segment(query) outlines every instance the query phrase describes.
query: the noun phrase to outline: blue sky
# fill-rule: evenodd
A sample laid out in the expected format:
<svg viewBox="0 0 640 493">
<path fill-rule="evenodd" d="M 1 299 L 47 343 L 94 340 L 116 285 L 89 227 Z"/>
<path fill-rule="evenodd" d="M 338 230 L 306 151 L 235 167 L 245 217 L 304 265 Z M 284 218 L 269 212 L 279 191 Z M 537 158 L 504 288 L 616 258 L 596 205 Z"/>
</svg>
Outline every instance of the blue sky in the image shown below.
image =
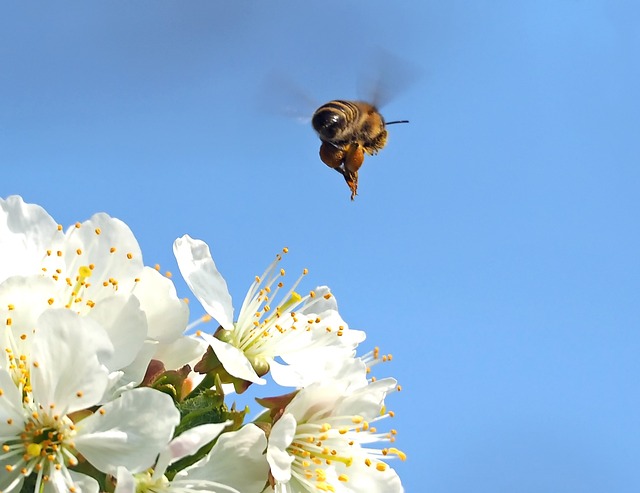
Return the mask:
<svg viewBox="0 0 640 493">
<path fill-rule="evenodd" d="M 387 2 L 201 1 L 179 2 L 138 0 L 127 2 L 31 2 L 0 7 L 0 92 L 4 99 L 0 116 L 1 195 L 18 194 L 45 207 L 60 223 L 69 224 L 102 210 L 127 222 L 138 238 L 147 264 L 172 271 L 181 295 L 190 295 L 179 277 L 171 249 L 174 238 L 185 233 L 207 240 L 236 300 L 283 246 L 290 249 L 285 265 L 291 276 L 308 266 L 307 288 L 329 284 L 348 323 L 369 333 L 365 349 L 378 345 L 395 358 L 378 373 L 397 377 L 404 388 L 389 401 L 408 462 L 395 464 L 408 492 L 467 493 L 637 492 L 640 487 L 640 259 L 640 138 L 640 7 L 634 1 L 427 1 Z M 335 98 L 357 98 L 364 73 L 397 83 L 399 71 L 375 54 L 381 48 L 403 60 L 419 77 L 381 109 L 388 120 L 409 119 L 411 124 L 390 127 L 389 145 L 377 156 L 367 158 L 360 173 L 360 194 L 353 203 L 341 177 L 319 162 L 319 142 L 311 128 L 276 113 L 287 92 L 265 83 L 274 72 L 319 103 Z"/>
</svg>

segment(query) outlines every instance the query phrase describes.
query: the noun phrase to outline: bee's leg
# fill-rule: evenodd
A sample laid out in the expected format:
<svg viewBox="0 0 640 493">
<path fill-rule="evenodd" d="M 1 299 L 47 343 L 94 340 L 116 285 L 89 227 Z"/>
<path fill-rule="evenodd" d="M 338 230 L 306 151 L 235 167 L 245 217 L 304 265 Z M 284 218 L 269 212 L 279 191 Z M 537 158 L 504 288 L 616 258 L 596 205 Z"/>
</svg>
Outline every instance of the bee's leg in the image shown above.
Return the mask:
<svg viewBox="0 0 640 493">
<path fill-rule="evenodd" d="M 342 174 L 342 169 L 341 167 L 344 161 L 345 157 L 345 151 L 325 142 L 323 142 L 320 148 L 319 154 L 322 161 L 328 166 L 334 169 Z"/>
<path fill-rule="evenodd" d="M 386 145 L 388 134 L 387 130 L 385 129 L 372 140 L 368 141 L 364 147 L 365 152 L 370 155 L 375 155 Z"/>
<path fill-rule="evenodd" d="M 358 144 L 351 144 L 347 150 L 344 160 L 344 177 L 351 191 L 351 199 L 352 201 L 357 194 L 358 178 L 358 171 L 364 160 L 364 151 L 362 146 Z"/>
</svg>

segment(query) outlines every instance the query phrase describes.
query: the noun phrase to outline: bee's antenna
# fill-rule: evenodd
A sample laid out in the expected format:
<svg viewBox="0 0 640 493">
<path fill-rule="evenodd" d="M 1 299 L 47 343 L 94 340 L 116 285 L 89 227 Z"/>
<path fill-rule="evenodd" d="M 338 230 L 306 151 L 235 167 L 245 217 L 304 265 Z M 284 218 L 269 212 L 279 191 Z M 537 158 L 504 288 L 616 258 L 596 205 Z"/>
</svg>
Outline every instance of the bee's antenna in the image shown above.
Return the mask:
<svg viewBox="0 0 640 493">
<path fill-rule="evenodd" d="M 400 120 L 396 121 L 386 122 L 385 125 L 397 124 L 402 123 L 409 123 L 409 120 Z"/>
</svg>

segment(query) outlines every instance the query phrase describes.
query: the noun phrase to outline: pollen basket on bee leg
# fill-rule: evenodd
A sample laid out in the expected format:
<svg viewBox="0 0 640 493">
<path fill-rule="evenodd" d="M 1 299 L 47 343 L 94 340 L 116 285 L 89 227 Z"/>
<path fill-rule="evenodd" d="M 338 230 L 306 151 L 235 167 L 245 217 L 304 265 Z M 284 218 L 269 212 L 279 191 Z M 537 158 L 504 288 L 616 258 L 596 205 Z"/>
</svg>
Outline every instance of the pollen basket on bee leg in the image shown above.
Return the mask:
<svg viewBox="0 0 640 493">
<path fill-rule="evenodd" d="M 340 168 L 344 161 L 345 157 L 345 151 L 325 142 L 323 142 L 320 148 L 319 154 L 321 159 L 323 163 L 332 168 L 336 169 Z"/>
</svg>

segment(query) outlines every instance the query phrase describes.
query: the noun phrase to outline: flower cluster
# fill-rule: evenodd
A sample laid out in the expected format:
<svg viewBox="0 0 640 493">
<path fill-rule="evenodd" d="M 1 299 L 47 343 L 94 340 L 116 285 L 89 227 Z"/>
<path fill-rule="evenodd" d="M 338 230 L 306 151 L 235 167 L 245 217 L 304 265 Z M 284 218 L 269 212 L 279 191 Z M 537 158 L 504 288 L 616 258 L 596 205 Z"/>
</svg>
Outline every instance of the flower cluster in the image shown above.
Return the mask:
<svg viewBox="0 0 640 493">
<path fill-rule="evenodd" d="M 370 379 L 370 367 L 386 359 L 375 351 L 359 357 L 356 353 L 365 332 L 350 329 L 339 313 L 335 297 L 325 285 L 303 294 L 296 289 L 306 272 L 289 288 L 285 288 L 282 254 L 253 283 L 235 315 L 229 290 L 204 242 L 185 235 L 174 242 L 174 253 L 182 276 L 206 313 L 203 319 L 214 319 L 220 326 L 212 333 L 191 329 L 188 304 L 179 298 L 171 280 L 143 263 L 141 251 L 132 231 L 121 221 L 102 213 L 64 230 L 40 207 L 13 196 L 0 200 L 0 319 L 5 324 L 0 334 L 0 492 L 156 492 L 226 492 L 237 493 L 296 492 L 402 492 L 402 484 L 387 460 L 405 455 L 393 446 L 396 431 L 378 432 L 377 423 L 394 414 L 386 410 L 385 398 L 399 387 L 393 378 Z M 287 388 L 279 396 L 255 398 L 261 410 L 249 421 L 249 409 L 238 410 L 227 402 L 237 395 L 268 381 Z"/>
</svg>

